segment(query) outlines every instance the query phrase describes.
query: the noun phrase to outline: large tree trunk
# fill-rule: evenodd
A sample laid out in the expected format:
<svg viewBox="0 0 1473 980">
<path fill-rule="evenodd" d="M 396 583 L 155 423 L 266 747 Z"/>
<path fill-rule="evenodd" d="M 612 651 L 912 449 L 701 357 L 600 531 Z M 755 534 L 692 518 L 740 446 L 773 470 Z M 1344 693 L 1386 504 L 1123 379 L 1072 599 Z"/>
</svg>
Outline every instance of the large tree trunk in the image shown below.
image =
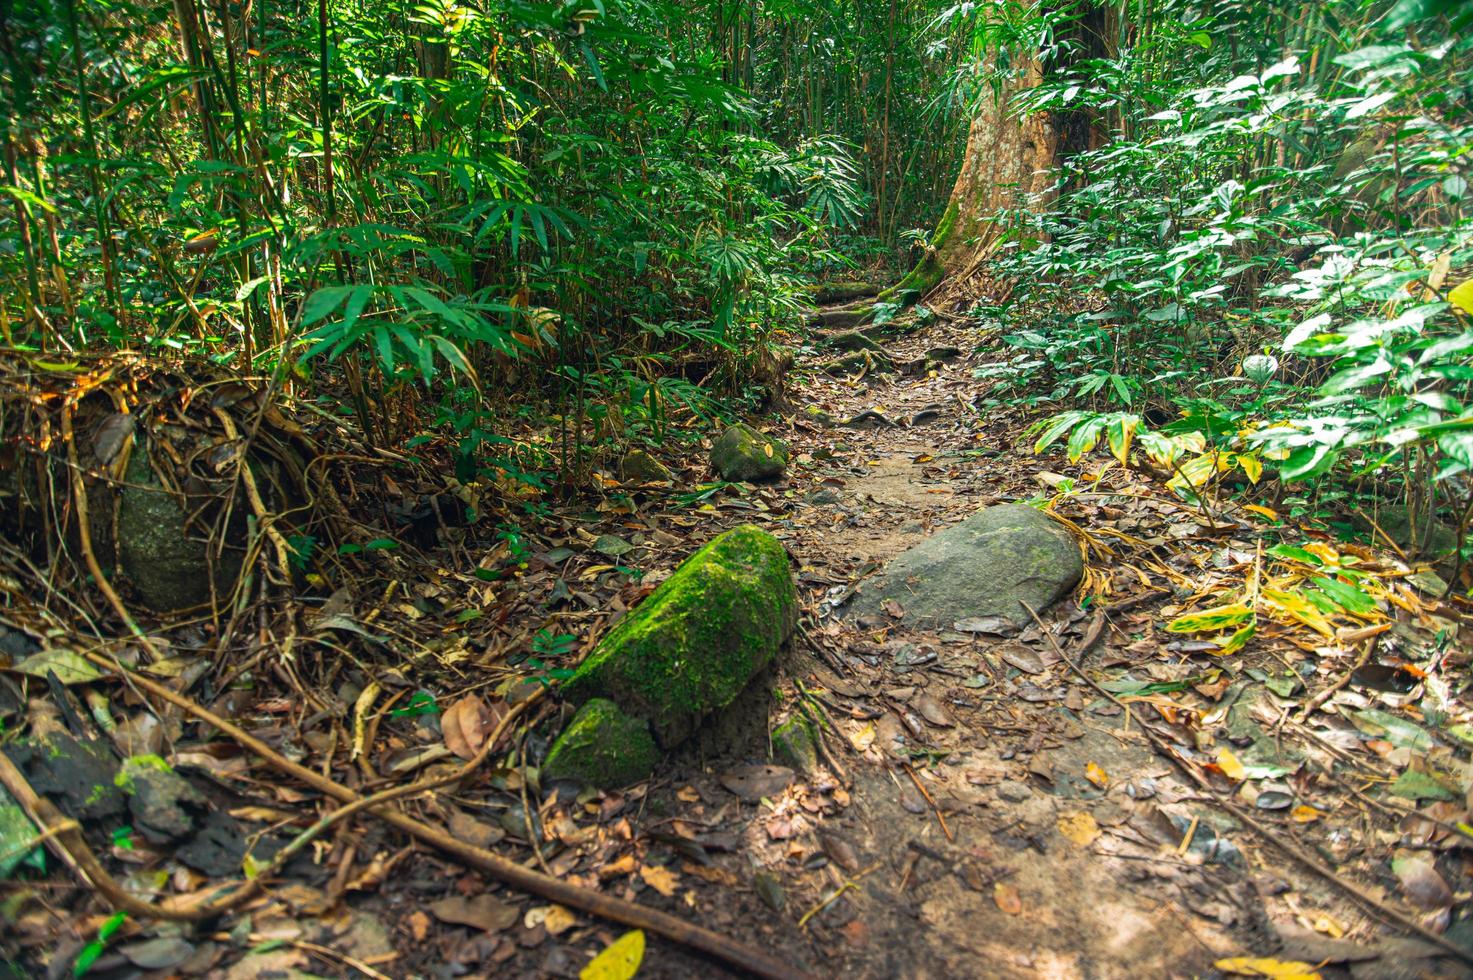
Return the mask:
<svg viewBox="0 0 1473 980">
<path fill-rule="evenodd" d="M 961 285 L 976 272 L 1000 241 L 1003 226 L 998 220 L 999 212 L 1021 208 L 1040 210 L 1049 204 L 1059 137 L 1048 113 L 1036 113 L 1021 119 L 1010 104 L 1016 96 L 1041 82 L 1042 70 L 1036 59 L 1028 68 L 985 101 L 970 124 L 964 159 L 947 205 L 922 260 L 906 278 L 888 293 L 893 296 L 912 289 L 926 295 L 942 283 Z"/>
</svg>

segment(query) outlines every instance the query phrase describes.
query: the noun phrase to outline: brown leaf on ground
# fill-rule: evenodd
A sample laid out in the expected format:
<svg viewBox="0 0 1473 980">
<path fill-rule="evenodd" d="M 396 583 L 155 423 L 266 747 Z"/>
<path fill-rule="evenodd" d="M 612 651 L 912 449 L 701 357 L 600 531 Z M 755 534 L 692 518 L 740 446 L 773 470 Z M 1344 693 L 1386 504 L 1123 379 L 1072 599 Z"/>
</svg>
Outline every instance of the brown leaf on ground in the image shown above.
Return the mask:
<svg viewBox="0 0 1473 980">
<path fill-rule="evenodd" d="M 999 882 L 994 885 L 994 901 L 998 908 L 1006 914 L 1015 916 L 1021 914 L 1023 910 L 1021 898 L 1016 888 L 1005 882 Z"/>
<path fill-rule="evenodd" d="M 457 896 L 446 897 L 428 905 L 430 913 L 443 922 L 468 926 L 488 932 L 498 932 L 509 928 L 518 922 L 520 914 L 517 908 L 489 894 L 482 894 L 470 899 Z"/>
<path fill-rule="evenodd" d="M 947 728 L 953 727 L 954 723 L 943 705 L 925 692 L 918 695 L 913 703 L 916 709 L 927 722 L 937 727 Z"/>
<path fill-rule="evenodd" d="M 445 745 L 457 756 L 466 760 L 474 758 L 480 750 L 494 727 L 492 716 L 484 701 L 477 695 L 466 695 L 449 707 L 442 716 L 441 723 Z"/>
</svg>

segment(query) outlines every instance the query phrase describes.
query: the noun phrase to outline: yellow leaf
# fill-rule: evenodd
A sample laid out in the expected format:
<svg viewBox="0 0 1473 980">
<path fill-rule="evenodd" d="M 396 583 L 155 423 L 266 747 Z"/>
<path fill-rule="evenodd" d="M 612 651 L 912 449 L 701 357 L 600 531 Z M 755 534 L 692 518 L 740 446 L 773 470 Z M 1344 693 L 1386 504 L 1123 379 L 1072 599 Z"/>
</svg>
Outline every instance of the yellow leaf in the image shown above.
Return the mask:
<svg viewBox="0 0 1473 980">
<path fill-rule="evenodd" d="M 625 934 L 602 951 L 579 972 L 580 980 L 629 980 L 634 977 L 642 961 L 645 945 L 644 933 L 638 929 Z"/>
<path fill-rule="evenodd" d="M 1103 768 L 1094 762 L 1089 762 L 1086 767 L 1086 777 L 1088 781 L 1098 788 L 1103 789 L 1107 787 L 1109 783 L 1109 776 Z"/>
<path fill-rule="evenodd" d="M 1473 315 L 1473 278 L 1463 282 L 1449 292 L 1448 297 L 1450 303 L 1456 308 L 1467 314 Z"/>
<path fill-rule="evenodd" d="M 1243 765 L 1230 750 L 1224 747 L 1220 749 L 1217 755 L 1217 764 L 1224 774 L 1234 781 L 1241 781 L 1246 778 L 1247 772 Z"/>
<path fill-rule="evenodd" d="M 1279 518 L 1277 512 L 1270 508 L 1265 506 L 1255 505 L 1245 505 L 1244 509 L 1264 517 L 1270 520 L 1277 521 Z"/>
<path fill-rule="evenodd" d="M 1294 593 L 1272 589 L 1264 589 L 1262 593 L 1263 599 L 1271 611 L 1300 623 L 1328 638 L 1333 638 L 1334 630 L 1322 613 L 1305 598 Z"/>
<path fill-rule="evenodd" d="M 666 868 L 656 865 L 645 865 L 640 868 L 639 874 L 645 883 L 665 897 L 670 897 L 674 895 L 677 884 L 676 876 Z"/>
<path fill-rule="evenodd" d="M 1182 633 L 1200 632 L 1217 630 L 1239 625 L 1253 615 L 1252 608 L 1241 602 L 1235 602 L 1176 618 L 1166 627 L 1168 631 Z"/>
<path fill-rule="evenodd" d="M 1214 964 L 1217 969 L 1240 976 L 1267 977 L 1277 980 L 1319 980 L 1320 975 L 1312 964 L 1298 961 L 1285 961 L 1269 958 L 1238 957 L 1219 960 Z"/>
<path fill-rule="evenodd" d="M 1302 823 L 1307 823 L 1312 822 L 1318 819 L 1322 816 L 1322 812 L 1315 808 L 1306 804 L 1302 804 L 1295 807 L 1291 812 L 1291 817 L 1295 822 Z"/>
<path fill-rule="evenodd" d="M 1057 824 L 1059 832 L 1077 846 L 1086 848 L 1102 834 L 1094 817 L 1089 812 L 1079 812 L 1058 817 Z"/>
<path fill-rule="evenodd" d="M 1252 483 L 1257 484 L 1261 477 L 1263 469 L 1261 460 L 1256 456 L 1252 455 L 1238 454 L 1236 458 L 1237 463 Z"/>
</svg>

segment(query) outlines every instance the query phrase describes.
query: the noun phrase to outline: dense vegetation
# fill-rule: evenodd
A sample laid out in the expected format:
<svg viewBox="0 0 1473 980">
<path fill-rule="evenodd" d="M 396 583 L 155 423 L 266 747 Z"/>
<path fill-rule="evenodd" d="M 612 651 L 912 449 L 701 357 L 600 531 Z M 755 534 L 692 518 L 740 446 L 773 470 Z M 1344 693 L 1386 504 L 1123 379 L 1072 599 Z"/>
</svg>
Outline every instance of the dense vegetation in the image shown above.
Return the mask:
<svg viewBox="0 0 1473 980">
<path fill-rule="evenodd" d="M 401 447 L 448 439 L 462 479 L 491 474 L 584 486 L 598 445 L 666 437 L 671 420 L 764 403 L 800 334 L 811 283 L 850 266 L 933 271 L 885 304 L 944 303 L 1000 330 L 1015 355 L 985 369 L 997 399 L 1036 402 L 1052 415 L 1039 444 L 1066 437 L 1075 457 L 1104 440 L 1123 461 L 1133 441 L 1175 474 L 1184 494 L 1225 470 L 1310 482 L 1317 503 L 1368 491 L 1466 524 L 1473 450 L 1468 279 L 1468 6 L 1453 0 L 1100 4 L 674 0 L 380 4 L 282 2 L 145 4 L 114 0 L 41 0 L 0 10 L 6 195 L 0 324 L 9 345 L 51 352 L 103 347 L 184 348 L 344 405 L 370 440 Z M 1012 183 L 986 186 L 961 160 L 1035 141 Z"/>
</svg>

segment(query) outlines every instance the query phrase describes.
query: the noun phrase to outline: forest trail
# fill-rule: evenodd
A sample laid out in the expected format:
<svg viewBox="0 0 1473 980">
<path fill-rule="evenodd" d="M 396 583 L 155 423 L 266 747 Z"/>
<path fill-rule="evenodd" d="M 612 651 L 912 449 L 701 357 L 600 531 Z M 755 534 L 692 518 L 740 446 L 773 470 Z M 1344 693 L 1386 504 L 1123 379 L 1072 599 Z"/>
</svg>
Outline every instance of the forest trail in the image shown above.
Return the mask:
<svg viewBox="0 0 1473 980">
<path fill-rule="evenodd" d="M 787 900 L 782 914 L 713 920 L 759 946 L 777 946 L 822 977 L 1153 977 L 1205 975 L 1222 959 L 1247 955 L 1343 966 L 1357 977 L 1459 975 L 1460 966 L 1424 940 L 1376 937 L 1377 926 L 1339 890 L 1252 833 L 1150 745 L 1136 720 L 1076 677 L 1036 625 L 1011 638 L 909 628 L 902 621 L 865 629 L 820 603 L 808 645 L 800 642 L 786 673 L 821 701 L 835 727 L 825 742 L 850 781 L 844 804 L 801 783 L 754 814 L 744 833 L 756 874 L 778 882 Z M 925 364 L 927 351 L 957 350 L 914 375 L 875 370 L 836 379 L 820 369 L 832 356 L 821 349 L 801 363 L 792 414 L 797 465 L 785 495 L 805 500 L 785 542 L 800 565 L 800 585 L 842 595 L 870 569 L 931 533 L 987 504 L 1037 497 L 1044 461 L 1021 453 L 1022 423 L 1004 413 L 983 417 L 968 406 L 980 393 L 974 374 L 978 330 L 939 319 L 882 345 L 894 364 Z M 1099 642 L 1078 650 L 1094 616 L 1067 599 L 1043 617 L 1061 648 L 1085 655 L 1091 675 L 1102 665 L 1143 667 L 1152 678 L 1186 674 L 1151 660 L 1182 662 L 1139 628 L 1165 592 L 1114 597 Z M 1197 511 L 1161 498 L 1146 507 L 1154 519 L 1200 532 Z M 724 796 L 709 768 L 688 796 L 706 801 Z M 1227 693 L 1217 724 L 1235 699 L 1259 713 L 1259 701 L 1239 683 Z"/>
</svg>

